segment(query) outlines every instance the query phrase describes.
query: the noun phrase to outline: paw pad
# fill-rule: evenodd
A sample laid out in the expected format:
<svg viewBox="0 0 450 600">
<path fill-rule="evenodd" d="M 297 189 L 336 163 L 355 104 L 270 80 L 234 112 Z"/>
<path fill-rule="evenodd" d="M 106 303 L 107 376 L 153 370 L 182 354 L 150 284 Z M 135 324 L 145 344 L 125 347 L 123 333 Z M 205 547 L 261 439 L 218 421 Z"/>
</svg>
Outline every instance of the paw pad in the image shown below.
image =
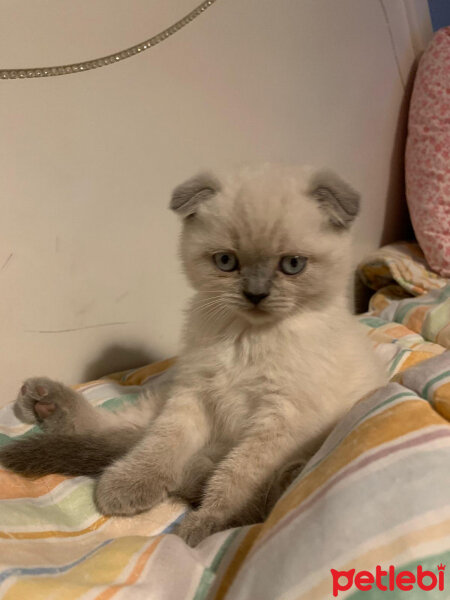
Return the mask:
<svg viewBox="0 0 450 600">
<path fill-rule="evenodd" d="M 55 411 L 56 407 L 57 406 L 53 403 L 48 403 L 36 402 L 34 406 L 34 409 L 39 418 L 44 419 L 48 417 Z"/>
<path fill-rule="evenodd" d="M 48 390 L 42 385 L 37 385 L 34 387 L 35 391 L 39 397 L 46 397 L 48 394 Z M 26 394 L 30 391 L 26 384 L 23 384 L 20 391 L 23 396 L 28 395 Z"/>
</svg>

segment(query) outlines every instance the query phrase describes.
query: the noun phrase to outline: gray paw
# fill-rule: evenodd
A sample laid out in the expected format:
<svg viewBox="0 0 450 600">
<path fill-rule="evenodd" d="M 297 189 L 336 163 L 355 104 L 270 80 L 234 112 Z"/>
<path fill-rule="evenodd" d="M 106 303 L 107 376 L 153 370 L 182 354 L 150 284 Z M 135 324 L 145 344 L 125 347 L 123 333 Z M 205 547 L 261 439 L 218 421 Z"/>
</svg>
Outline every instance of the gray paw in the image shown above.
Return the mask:
<svg viewBox="0 0 450 600">
<path fill-rule="evenodd" d="M 120 515 L 124 516 L 137 514 L 150 509 L 167 497 L 167 484 L 160 475 L 152 475 L 148 469 L 133 469 L 125 459 L 118 462 L 107 468 L 97 483 L 94 495 L 98 510 L 104 515 Z"/>
<path fill-rule="evenodd" d="M 73 423 L 72 416 L 77 398 L 77 393 L 60 383 L 44 377 L 35 377 L 26 380 L 20 390 L 14 406 L 14 413 L 22 421 L 32 424 L 39 424 L 41 428 L 48 432 L 69 433 L 73 432 Z"/>
<path fill-rule="evenodd" d="M 193 511 L 187 514 L 186 516 L 174 532 L 184 540 L 189 546 L 194 547 L 207 537 L 219 531 L 226 529 L 226 526 L 222 520 L 218 517 L 209 513 L 205 510 L 200 509 L 197 511 Z"/>
</svg>

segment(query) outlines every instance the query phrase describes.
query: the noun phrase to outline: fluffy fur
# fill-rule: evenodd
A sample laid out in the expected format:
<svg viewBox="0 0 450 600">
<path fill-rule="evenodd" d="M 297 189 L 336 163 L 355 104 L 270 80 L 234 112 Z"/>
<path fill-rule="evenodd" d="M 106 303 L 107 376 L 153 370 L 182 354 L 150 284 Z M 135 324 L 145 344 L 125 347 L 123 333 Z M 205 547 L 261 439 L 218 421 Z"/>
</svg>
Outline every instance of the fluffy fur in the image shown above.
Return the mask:
<svg viewBox="0 0 450 600">
<path fill-rule="evenodd" d="M 95 492 L 97 507 L 105 514 L 128 515 L 147 510 L 170 495 L 181 495 L 200 507 L 187 514 L 177 533 L 193 546 L 209 534 L 236 524 L 247 524 L 262 517 L 338 420 L 358 399 L 386 382 L 386 375 L 347 307 L 346 290 L 350 273 L 350 226 L 358 211 L 358 195 L 335 175 L 303 169 L 266 167 L 245 171 L 222 181 L 204 174 L 176 188 L 170 207 L 182 217 L 181 260 L 195 293 L 188 306 L 181 354 L 169 389 L 146 392 L 137 406 L 114 414 L 90 406 L 80 394 L 44 378 L 27 379 L 19 394 L 15 409 L 26 422 L 40 422 L 45 434 L 11 444 L 0 452 L 0 460 L 6 467 L 27 475 L 55 472 L 100 475 Z M 283 273 L 280 261 L 284 256 L 300 257 L 305 268 L 296 274 Z M 238 260 L 235 270 L 221 270 L 213 258 L 218 253 L 226 253 Z"/>
</svg>

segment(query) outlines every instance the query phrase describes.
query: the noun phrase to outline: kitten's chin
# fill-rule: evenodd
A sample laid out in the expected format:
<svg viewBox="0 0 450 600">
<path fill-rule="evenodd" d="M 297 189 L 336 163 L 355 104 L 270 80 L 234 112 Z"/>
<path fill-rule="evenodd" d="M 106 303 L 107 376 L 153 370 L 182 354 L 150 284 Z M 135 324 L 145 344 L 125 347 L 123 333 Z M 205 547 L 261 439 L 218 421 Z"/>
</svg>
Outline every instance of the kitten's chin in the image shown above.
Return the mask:
<svg viewBox="0 0 450 600">
<path fill-rule="evenodd" d="M 277 316 L 271 312 L 257 307 L 246 309 L 239 309 L 239 315 L 245 320 L 249 323 L 254 325 L 265 324 L 277 320 Z"/>
</svg>

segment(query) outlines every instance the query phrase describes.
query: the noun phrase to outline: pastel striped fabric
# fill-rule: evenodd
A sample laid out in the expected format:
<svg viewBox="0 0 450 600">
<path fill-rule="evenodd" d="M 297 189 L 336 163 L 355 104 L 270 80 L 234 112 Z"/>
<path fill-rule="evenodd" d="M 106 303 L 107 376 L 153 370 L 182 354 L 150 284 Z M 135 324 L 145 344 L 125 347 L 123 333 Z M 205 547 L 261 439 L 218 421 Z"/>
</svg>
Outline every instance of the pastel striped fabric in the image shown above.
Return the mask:
<svg viewBox="0 0 450 600">
<path fill-rule="evenodd" d="M 438 564 L 450 564 L 450 351 L 441 343 L 425 339 L 426 327 L 411 329 L 402 322 L 386 321 L 381 314 L 364 314 L 360 320 L 382 356 L 390 363 L 392 382 L 362 400 L 344 417 L 275 507 L 265 523 L 218 533 L 193 550 L 169 532 L 174 522 L 183 517 L 184 505 L 165 503 L 140 516 L 129 518 L 108 518 L 98 514 L 92 501 L 93 481 L 87 478 L 68 478 L 54 475 L 31 481 L 0 470 L 0 598 L 10 600 L 74 600 L 141 599 L 170 600 L 309 600 L 333 598 L 331 570 L 375 570 L 376 566 L 415 570 L 418 564 L 435 571 Z M 142 386 L 149 385 L 173 363 L 168 361 L 80 386 L 90 402 L 114 408 L 134 399 Z M 0 411 L 0 444 L 29 433 L 30 429 L 15 419 L 10 406 Z M 354 587 L 339 594 L 339 598 L 379 598 L 379 591 L 361 592 Z M 448 296 L 433 296 L 427 306 L 444 306 Z M 426 593 L 426 598 L 450 597 L 450 579 L 444 593 Z M 395 599 L 403 593 L 393 590 L 387 596 Z"/>
<path fill-rule="evenodd" d="M 434 289 L 444 287 L 449 281 L 433 272 L 428 265 L 421 249 L 417 243 L 403 242 L 397 242 L 378 249 L 368 256 L 359 264 L 358 269 L 359 276 L 366 285 L 374 290 L 378 290 L 390 284 L 395 283 L 408 293 L 414 295 L 421 295 Z"/>
<path fill-rule="evenodd" d="M 382 322 L 394 322 L 402 325 L 431 342 L 435 342 L 443 347 L 450 348 L 450 281 L 435 274 L 429 269 L 422 252 L 417 244 L 403 242 L 389 245 L 376 251 L 359 265 L 358 272 L 363 282 L 378 292 L 371 299 L 369 304 L 370 314 L 379 318 Z M 376 320 L 372 320 L 372 324 L 376 325 Z"/>
</svg>

